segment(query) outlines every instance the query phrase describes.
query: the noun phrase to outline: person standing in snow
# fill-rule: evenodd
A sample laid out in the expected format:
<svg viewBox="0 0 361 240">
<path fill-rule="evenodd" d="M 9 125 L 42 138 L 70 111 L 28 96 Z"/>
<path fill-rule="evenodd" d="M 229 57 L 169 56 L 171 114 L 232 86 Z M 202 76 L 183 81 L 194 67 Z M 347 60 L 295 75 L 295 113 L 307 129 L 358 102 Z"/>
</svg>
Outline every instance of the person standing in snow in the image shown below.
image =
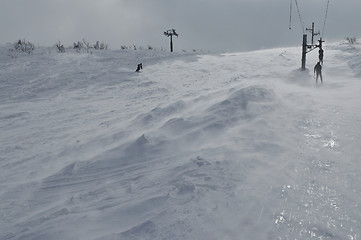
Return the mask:
<svg viewBox="0 0 361 240">
<path fill-rule="evenodd" d="M 321 80 L 321 82 L 323 82 L 322 73 L 322 67 L 319 61 L 315 66 L 314 69 L 314 74 L 316 74 L 316 83 L 317 83 L 319 76 Z"/>
<path fill-rule="evenodd" d="M 142 68 L 142 63 L 138 64 L 136 71 L 136 72 L 140 72 L 140 71 Z"/>
</svg>

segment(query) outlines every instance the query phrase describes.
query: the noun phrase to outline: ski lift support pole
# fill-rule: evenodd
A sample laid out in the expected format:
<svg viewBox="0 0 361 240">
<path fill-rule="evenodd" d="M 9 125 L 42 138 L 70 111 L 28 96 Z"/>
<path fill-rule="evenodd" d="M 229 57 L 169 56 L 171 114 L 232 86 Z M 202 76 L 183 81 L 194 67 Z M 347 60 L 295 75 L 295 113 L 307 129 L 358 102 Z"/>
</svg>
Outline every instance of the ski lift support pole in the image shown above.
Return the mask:
<svg viewBox="0 0 361 240">
<path fill-rule="evenodd" d="M 173 35 L 170 35 L 170 51 L 173 52 Z"/>
<path fill-rule="evenodd" d="M 303 37 L 302 53 L 302 64 L 301 69 L 302 71 L 306 70 L 306 62 L 307 46 L 307 34 L 304 34 Z"/>
<path fill-rule="evenodd" d="M 317 33 L 315 33 L 314 22 L 312 24 L 312 28 L 310 29 L 306 28 L 306 31 L 310 31 L 311 33 L 312 38 L 311 41 L 311 45 L 314 45 L 314 36 L 320 35 L 320 34 L 319 30 Z"/>
<path fill-rule="evenodd" d="M 164 34 L 165 36 L 170 37 L 170 51 L 173 52 L 173 35 L 177 37 L 178 37 L 178 32 L 177 34 L 175 29 L 171 29 L 164 32 Z"/>
<path fill-rule="evenodd" d="M 306 27 L 306 31 L 311 31 L 312 37 L 312 41 L 311 45 L 308 45 L 307 42 L 307 34 L 303 34 L 302 52 L 302 62 L 301 69 L 302 71 L 306 70 L 306 54 L 312 51 L 317 48 L 323 49 L 322 48 L 322 42 L 325 42 L 321 39 L 323 38 L 320 38 L 319 43 L 319 45 L 314 45 L 314 36 L 319 35 L 320 35 L 320 32 L 315 33 L 314 28 L 314 23 L 312 23 L 312 29 L 307 29 Z M 307 49 L 310 49 L 308 52 Z"/>
</svg>

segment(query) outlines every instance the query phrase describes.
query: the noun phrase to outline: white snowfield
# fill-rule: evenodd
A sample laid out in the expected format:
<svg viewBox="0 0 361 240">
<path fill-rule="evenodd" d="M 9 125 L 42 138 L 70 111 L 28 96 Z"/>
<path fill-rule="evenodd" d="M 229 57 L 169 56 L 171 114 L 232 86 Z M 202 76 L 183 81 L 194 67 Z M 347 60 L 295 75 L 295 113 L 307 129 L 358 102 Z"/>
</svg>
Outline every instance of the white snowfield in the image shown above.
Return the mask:
<svg viewBox="0 0 361 240">
<path fill-rule="evenodd" d="M 61 54 L 54 48 L 37 48 L 32 55 L 8 52 L 9 45 L 0 48 L 0 240 L 165 240 L 314 239 L 361 240 L 361 46 L 342 43 L 326 44 L 324 48 L 323 84 L 314 82 L 313 67 L 318 59 L 317 49 L 307 55 L 307 71 L 300 71 L 301 46 L 221 55 L 174 53 L 144 50 L 115 50 L 76 53 L 71 50 Z M 138 63 L 143 63 L 142 73 L 134 72 Z"/>
</svg>

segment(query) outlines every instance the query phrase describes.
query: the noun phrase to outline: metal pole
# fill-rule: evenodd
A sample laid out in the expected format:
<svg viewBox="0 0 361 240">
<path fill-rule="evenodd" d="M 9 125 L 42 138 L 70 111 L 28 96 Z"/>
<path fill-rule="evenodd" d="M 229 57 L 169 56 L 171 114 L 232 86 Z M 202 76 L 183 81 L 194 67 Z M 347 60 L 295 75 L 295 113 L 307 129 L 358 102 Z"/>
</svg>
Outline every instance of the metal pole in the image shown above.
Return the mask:
<svg viewBox="0 0 361 240">
<path fill-rule="evenodd" d="M 172 39 L 173 35 L 170 35 L 170 41 L 171 39 L 170 46 L 171 52 L 173 52 L 173 43 Z"/>
<path fill-rule="evenodd" d="M 312 39 L 311 44 L 314 45 L 314 34 L 315 36 L 314 27 L 314 21 L 312 24 Z"/>
<path fill-rule="evenodd" d="M 301 69 L 302 71 L 306 70 L 306 62 L 307 46 L 307 34 L 304 34 L 303 37 L 302 53 L 302 64 Z"/>
</svg>

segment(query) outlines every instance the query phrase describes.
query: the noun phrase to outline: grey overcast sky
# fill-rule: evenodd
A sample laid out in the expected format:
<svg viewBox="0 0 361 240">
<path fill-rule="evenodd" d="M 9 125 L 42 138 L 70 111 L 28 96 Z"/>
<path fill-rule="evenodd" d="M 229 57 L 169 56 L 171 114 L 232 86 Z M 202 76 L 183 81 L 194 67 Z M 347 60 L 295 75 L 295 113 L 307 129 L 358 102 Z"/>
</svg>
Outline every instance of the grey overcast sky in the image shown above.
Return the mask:
<svg viewBox="0 0 361 240">
<path fill-rule="evenodd" d="M 130 45 L 151 46 L 159 48 L 169 49 L 169 39 L 162 34 L 165 30 L 175 28 L 180 36 L 174 40 L 175 51 L 188 50 L 194 49 L 214 52 L 221 51 L 242 51 L 285 46 L 296 46 L 302 44 L 302 30 L 295 0 L 293 0 L 292 17 L 292 29 L 289 31 L 290 17 L 290 0 L 0 0 L 0 43 L 14 42 L 19 39 L 25 39 L 37 45 L 51 46 L 60 41 L 66 46 L 70 46 L 74 42 L 84 39 L 92 43 L 98 40 L 107 44 L 113 49 L 118 49 L 122 45 Z M 328 15 L 324 35 L 325 42 L 340 40 L 346 37 L 361 37 L 361 0 L 330 0 Z M 326 10 L 327 0 L 297 0 L 303 22 L 305 27 L 310 27 L 314 21 L 317 29 L 322 31 Z"/>
</svg>

